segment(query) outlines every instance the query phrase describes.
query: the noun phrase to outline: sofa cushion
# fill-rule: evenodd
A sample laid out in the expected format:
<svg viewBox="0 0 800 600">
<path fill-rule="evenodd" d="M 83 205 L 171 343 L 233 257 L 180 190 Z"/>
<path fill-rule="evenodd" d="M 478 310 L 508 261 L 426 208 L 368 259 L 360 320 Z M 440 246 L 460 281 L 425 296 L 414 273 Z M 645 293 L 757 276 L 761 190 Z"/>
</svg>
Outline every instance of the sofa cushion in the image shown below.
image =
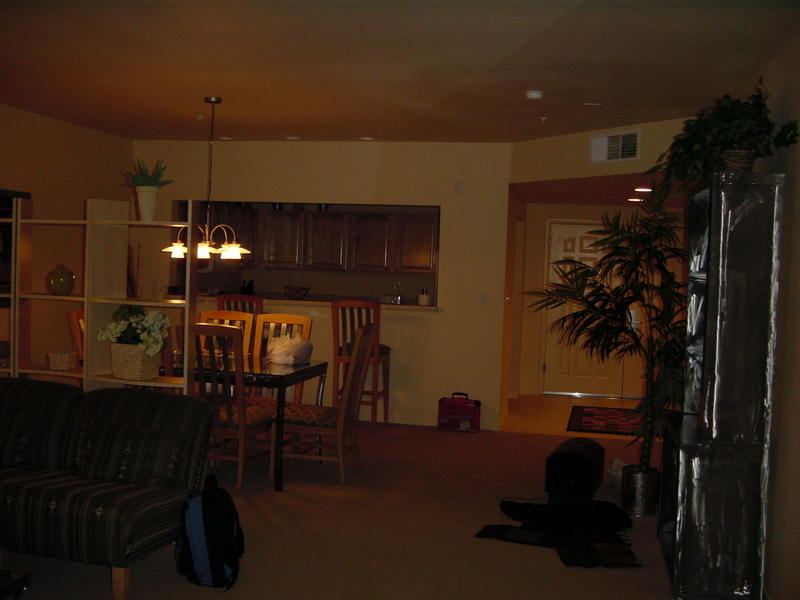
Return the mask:
<svg viewBox="0 0 800 600">
<path fill-rule="evenodd" d="M 58 383 L 23 379 L 5 378 L 0 380 L 0 468 L 25 466 L 55 469 L 65 468 L 69 450 L 68 443 L 71 437 L 77 407 L 84 394 L 78 387 Z"/>
<path fill-rule="evenodd" d="M 177 485 L 177 469 L 182 461 L 186 445 L 186 436 L 167 431 L 152 431 L 125 424 L 114 423 L 105 428 L 90 430 L 85 437 L 76 460 L 76 472 L 87 478 L 122 483 L 165 486 Z"/>
<path fill-rule="evenodd" d="M 179 486 L 191 491 L 198 491 L 202 485 L 203 466 L 206 455 L 213 409 L 208 403 L 188 396 L 131 388 L 105 388 L 87 393 L 79 415 L 70 468 L 82 477 L 112 482 L 164 486 Z"/>
<path fill-rule="evenodd" d="M 174 487 L 169 488 L 135 485 L 85 479 L 73 472 L 26 469 L 9 469 L 0 472 L 0 546 L 9 550 L 84 562 L 123 567 L 174 540 L 177 533 L 182 506 L 187 494 L 186 490 Z"/>
</svg>

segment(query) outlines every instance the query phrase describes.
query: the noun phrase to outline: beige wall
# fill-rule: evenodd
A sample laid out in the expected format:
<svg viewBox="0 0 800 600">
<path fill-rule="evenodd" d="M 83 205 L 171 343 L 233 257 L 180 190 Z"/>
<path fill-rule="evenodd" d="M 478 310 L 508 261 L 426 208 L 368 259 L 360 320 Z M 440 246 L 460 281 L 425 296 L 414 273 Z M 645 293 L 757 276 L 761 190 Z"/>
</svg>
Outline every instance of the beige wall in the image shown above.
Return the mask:
<svg viewBox="0 0 800 600">
<path fill-rule="evenodd" d="M 683 118 L 675 120 L 637 124 L 613 129 L 592 131 L 558 137 L 533 140 L 515 144 L 511 170 L 511 182 L 538 181 L 636 173 L 643 173 L 655 164 L 660 154 L 666 150 L 675 134 L 679 132 L 683 123 Z M 625 131 L 639 131 L 639 158 L 597 163 L 592 163 L 590 153 L 592 136 L 607 135 Z"/>
<path fill-rule="evenodd" d="M 440 205 L 441 209 L 438 312 L 384 311 L 381 341 L 392 347 L 391 372 L 391 420 L 395 422 L 434 425 L 437 398 L 461 390 L 483 401 L 482 426 L 498 429 L 501 334 L 507 194 L 511 148 L 508 144 L 263 142 L 227 142 L 214 144 L 213 198 L 222 201 Z M 206 181 L 206 144 L 201 142 L 145 142 L 134 142 L 135 155 L 148 161 L 166 157 L 170 176 L 177 181 L 162 191 L 162 196 L 204 198 Z M 308 308 L 314 323 L 315 357 L 323 359 L 331 357 L 330 322 L 326 309 Z"/>
<path fill-rule="evenodd" d="M 800 187 L 797 180 L 800 175 L 800 146 L 794 145 L 787 149 L 779 150 L 760 167 L 766 172 L 786 173 L 787 181 L 782 222 L 782 244 L 777 362 L 776 367 L 776 391 L 773 417 L 772 472 L 768 518 L 766 587 L 770 600 L 788 600 L 797 596 L 796 587 L 797 558 L 800 554 L 800 513 L 797 508 L 800 491 L 800 470 L 796 467 L 800 452 L 800 401 L 800 378 L 797 374 L 797 345 L 800 338 L 800 320 L 798 316 L 800 293 L 800 282 L 795 275 L 800 264 L 800 236 L 797 232 L 800 227 Z M 773 59 L 764 71 L 764 82 L 771 95 L 769 102 L 776 123 L 781 124 L 800 117 L 800 34 Z"/>
<path fill-rule="evenodd" d="M 130 140 L 73 125 L 54 119 L 0 105 L 0 188 L 30 192 L 36 200 L 36 214 L 31 216 L 42 218 L 83 218 L 84 199 L 91 197 L 103 197 L 115 199 L 129 198 L 129 190 L 122 186 L 122 173 L 128 170 L 132 154 Z"/>
<path fill-rule="evenodd" d="M 0 104 L 0 188 L 32 193 L 34 212 L 29 216 L 39 218 L 84 218 L 84 200 L 91 196 L 126 199 L 130 191 L 122 186 L 122 173 L 129 169 L 132 148 L 130 140 L 84 128 Z M 83 242 L 80 227 L 60 228 L 37 228 L 32 241 L 37 260 L 32 266 L 30 276 L 32 291 L 45 292 L 45 276 L 59 262 L 65 262 L 78 278 L 78 286 L 82 285 L 83 256 L 82 252 Z M 66 314 L 75 307 L 74 303 L 51 302 L 46 310 L 38 311 L 32 326 L 32 334 L 42 352 L 32 358 L 44 362 L 44 351 L 72 349 Z"/>
</svg>

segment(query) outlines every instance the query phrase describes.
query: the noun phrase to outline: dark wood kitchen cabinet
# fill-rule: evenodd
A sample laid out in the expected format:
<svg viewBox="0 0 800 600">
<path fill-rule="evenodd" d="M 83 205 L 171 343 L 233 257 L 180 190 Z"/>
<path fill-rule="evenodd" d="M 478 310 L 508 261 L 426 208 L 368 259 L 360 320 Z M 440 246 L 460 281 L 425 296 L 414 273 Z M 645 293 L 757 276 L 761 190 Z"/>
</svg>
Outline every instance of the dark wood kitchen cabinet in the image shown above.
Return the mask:
<svg viewBox="0 0 800 600">
<path fill-rule="evenodd" d="M 348 245 L 348 215 L 341 213 L 317 212 L 306 213 L 305 230 L 305 246 L 304 268 L 312 270 L 346 270 L 346 256 Z"/>
<path fill-rule="evenodd" d="M 429 213 L 397 213 L 362 210 L 315 211 L 260 209 L 258 213 L 259 233 L 254 251 L 259 265 L 265 268 L 324 271 L 343 271 L 373 273 L 411 273 L 434 274 L 437 268 L 438 250 L 438 215 Z"/>
<path fill-rule="evenodd" d="M 251 266 L 257 263 L 259 259 L 256 210 L 248 204 L 233 202 L 213 202 L 208 221 L 209 226 L 212 230 L 220 224 L 229 225 L 235 233 L 235 241 L 244 248 L 251 251 L 251 254 L 242 254 L 241 260 L 222 260 L 219 255 L 212 255 L 207 264 L 203 264 L 201 268 L 207 272 L 214 272 L 235 271 L 244 266 Z M 216 247 L 219 248 L 225 241 L 230 242 L 234 241 L 232 232 L 223 228 L 219 228 L 213 231 L 212 237 Z M 206 222 L 206 209 L 203 208 L 200 219 L 201 224 Z"/>
<path fill-rule="evenodd" d="M 366 213 L 350 215 L 350 223 L 348 239 L 348 270 L 352 271 L 375 272 L 389 272 L 391 268 L 391 257 L 390 253 L 392 236 L 391 226 L 392 222 L 391 216 L 386 214 L 371 214 Z"/>
<path fill-rule="evenodd" d="M 394 230 L 395 238 L 394 270 L 398 272 L 435 273 L 438 254 L 438 219 L 433 215 L 399 215 L 394 217 L 395 223 Z"/>
<path fill-rule="evenodd" d="M 288 211 L 261 211 L 259 221 L 261 234 L 260 255 L 260 264 L 269 268 L 298 269 L 303 267 L 304 212 Z"/>
</svg>

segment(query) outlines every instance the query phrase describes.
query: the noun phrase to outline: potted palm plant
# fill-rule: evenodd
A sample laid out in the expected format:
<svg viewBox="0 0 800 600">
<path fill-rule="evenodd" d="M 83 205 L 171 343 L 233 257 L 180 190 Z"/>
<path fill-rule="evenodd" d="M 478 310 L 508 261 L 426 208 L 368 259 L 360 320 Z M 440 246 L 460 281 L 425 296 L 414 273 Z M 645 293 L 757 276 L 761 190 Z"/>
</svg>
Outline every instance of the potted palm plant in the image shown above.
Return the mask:
<svg viewBox="0 0 800 600">
<path fill-rule="evenodd" d="M 553 309 L 567 304 L 575 310 L 555 320 L 551 326 L 561 343 L 578 346 L 590 355 L 602 360 L 641 356 L 644 363 L 644 391 L 637 408 L 642 418 L 634 442 L 639 442 L 639 464 L 624 467 L 622 491 L 623 507 L 635 516 L 653 514 L 657 505 L 658 471 L 650 465 L 653 442 L 659 428 L 662 413 L 669 407 L 681 405 L 686 328 L 685 315 L 686 302 L 685 285 L 677 280 L 675 273 L 686 259 L 686 253 L 680 246 L 678 216 L 663 209 L 663 204 L 651 199 L 641 205 L 642 213 L 624 217 L 619 213 L 603 216 L 601 228 L 591 233 L 601 237 L 593 244 L 603 254 L 594 265 L 572 260 L 561 260 L 554 263 L 559 280 L 539 289 L 524 293 L 538 299 L 530 306 L 536 310 Z"/>
<path fill-rule="evenodd" d="M 753 94 L 744 99 L 736 99 L 727 94 L 715 100 L 714 105 L 702 109 L 692 118 L 685 121 L 681 132 L 674 137 L 670 145 L 648 172 L 660 176 L 661 180 L 656 189 L 657 195 L 662 198 L 666 197 L 674 185 L 679 184 L 688 192 L 706 187 L 713 173 L 723 171 L 750 171 L 756 158 L 772 155 L 773 149 L 789 146 L 798 140 L 798 126 L 796 120 L 789 121 L 776 130 L 776 125 L 770 117 L 770 110 L 767 105 L 768 95 L 760 80 Z"/>
<path fill-rule="evenodd" d="M 132 170 L 123 174 L 126 185 L 134 189 L 137 201 L 139 218 L 144 221 L 153 221 L 158 190 L 175 180 L 167 180 L 163 178 L 167 166 L 163 158 L 156 161 L 152 170 L 148 168 L 142 159 L 135 159 Z"/>
</svg>

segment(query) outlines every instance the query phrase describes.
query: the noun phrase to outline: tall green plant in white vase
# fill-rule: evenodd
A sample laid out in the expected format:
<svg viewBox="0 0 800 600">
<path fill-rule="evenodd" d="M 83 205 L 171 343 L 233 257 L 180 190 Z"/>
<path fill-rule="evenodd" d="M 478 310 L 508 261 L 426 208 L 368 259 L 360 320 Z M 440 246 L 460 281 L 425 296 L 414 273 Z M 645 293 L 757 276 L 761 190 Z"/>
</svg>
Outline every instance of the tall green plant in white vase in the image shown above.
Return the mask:
<svg viewBox="0 0 800 600">
<path fill-rule="evenodd" d="M 158 191 L 162 187 L 174 181 L 163 178 L 166 168 L 165 160 L 163 158 L 156 161 L 152 169 L 149 169 L 141 158 L 134 161 L 132 170 L 123 174 L 125 185 L 134 189 L 137 205 L 139 219 L 143 221 L 152 221 L 154 217 Z"/>
</svg>

